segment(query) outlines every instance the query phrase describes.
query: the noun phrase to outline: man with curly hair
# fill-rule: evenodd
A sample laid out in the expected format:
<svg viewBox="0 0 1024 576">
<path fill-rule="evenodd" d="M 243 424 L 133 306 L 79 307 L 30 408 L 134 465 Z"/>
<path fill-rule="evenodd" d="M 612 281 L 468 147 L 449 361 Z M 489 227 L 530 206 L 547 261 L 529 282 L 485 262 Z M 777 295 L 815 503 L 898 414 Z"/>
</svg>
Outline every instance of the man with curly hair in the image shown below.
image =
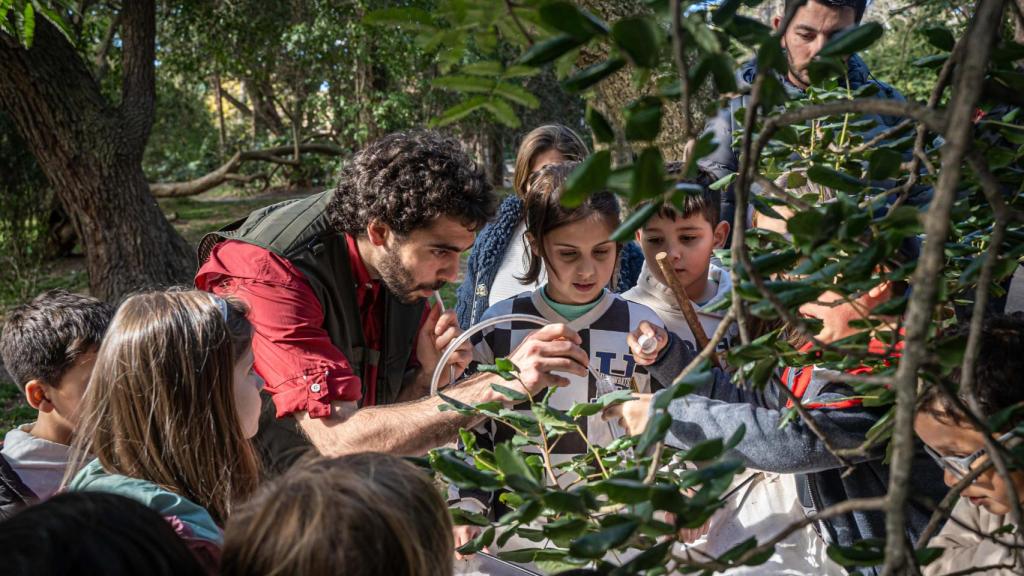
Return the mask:
<svg viewBox="0 0 1024 576">
<path fill-rule="evenodd" d="M 282 471 L 311 446 L 326 455 L 370 451 L 417 455 L 452 440 L 459 427 L 473 426 L 473 421 L 452 412 L 439 412 L 440 399 L 428 396 L 430 379 L 444 349 L 461 333 L 454 314 L 425 304 L 427 297 L 458 275 L 460 254 L 472 246 L 476 232 L 494 213 L 495 197 L 483 174 L 455 141 L 430 130 L 389 134 L 356 153 L 342 171 L 337 188 L 319 194 L 270 206 L 203 238 L 199 247 L 200 268 L 194 281 L 200 289 L 239 296 L 250 304 L 256 370 L 266 383 L 257 444 L 269 468 Z M 566 382 L 551 370 L 584 374 L 588 360 L 574 332 L 561 325 L 540 330 L 511 356 L 532 392 Z M 447 391 L 450 396 L 467 403 L 506 400 L 490 387 L 501 380 L 483 373 L 466 379 Z M 454 372 L 460 375 L 472 357 L 467 344 L 448 361 Z"/>
</svg>

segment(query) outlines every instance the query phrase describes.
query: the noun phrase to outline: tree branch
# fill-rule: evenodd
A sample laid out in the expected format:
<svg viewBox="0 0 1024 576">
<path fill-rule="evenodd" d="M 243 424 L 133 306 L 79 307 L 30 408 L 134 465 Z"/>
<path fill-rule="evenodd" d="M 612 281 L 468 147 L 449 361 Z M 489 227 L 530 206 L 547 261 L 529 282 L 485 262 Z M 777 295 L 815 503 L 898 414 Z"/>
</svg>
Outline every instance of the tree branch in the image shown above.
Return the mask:
<svg viewBox="0 0 1024 576">
<path fill-rule="evenodd" d="M 253 112 L 245 103 L 235 97 L 227 90 L 222 90 L 221 93 L 223 98 L 227 101 L 241 113 L 246 116 L 252 116 Z"/>
<path fill-rule="evenodd" d="M 122 132 L 125 138 L 141 158 L 150 133 L 155 110 L 155 8 L 153 0 L 135 0 L 124 3 L 121 13 L 123 17 L 122 38 L 122 55 L 123 75 L 122 98 L 119 110 L 123 125 Z"/>
<path fill-rule="evenodd" d="M 961 165 L 973 140 L 972 113 L 980 95 L 984 76 L 1003 6 L 1003 0 L 980 0 L 974 17 L 965 36 L 969 39 L 970 47 L 965 47 L 962 65 L 958 68 L 954 91 L 949 108 L 945 145 L 942 151 L 942 165 L 934 196 L 925 220 L 925 241 L 923 250 L 912 279 L 915 288 L 908 305 L 904 353 L 897 370 L 894 384 L 896 400 L 888 497 L 890 506 L 887 511 L 885 561 L 883 576 L 904 573 L 915 560 L 908 556 L 904 539 L 905 506 L 909 492 L 911 467 L 914 451 L 913 420 L 916 406 L 917 374 L 926 353 L 926 343 L 944 260 L 944 250 L 950 227 L 950 214 L 961 175 Z M 922 116 L 929 117 L 935 112 L 928 110 Z"/>
<path fill-rule="evenodd" d="M 862 510 L 885 510 L 887 502 L 885 497 L 850 499 L 829 507 L 817 513 L 809 515 L 790 524 L 776 535 L 762 544 L 749 550 L 731 562 L 724 562 L 717 560 L 706 562 L 688 562 L 686 566 L 716 571 L 723 571 L 732 567 L 741 566 L 751 559 L 765 553 L 797 531 L 816 522 Z"/>
<path fill-rule="evenodd" d="M 514 11 L 515 7 L 510 0 L 505 1 L 506 8 L 516 26 L 523 35 L 530 47 L 534 46 L 534 40 L 520 20 Z"/>
<path fill-rule="evenodd" d="M 689 140 L 693 138 L 693 125 L 691 109 L 691 88 L 689 79 L 688 68 L 685 58 L 685 49 L 682 39 L 683 32 L 681 23 L 682 11 L 680 0 L 671 0 L 670 5 L 672 20 L 672 52 L 681 88 L 680 106 L 682 110 L 681 123 L 682 140 Z"/>
<path fill-rule="evenodd" d="M 150 192 L 156 197 L 179 197 L 195 195 L 211 189 L 227 181 L 249 182 L 259 179 L 269 180 L 270 175 L 260 174 L 249 176 L 241 175 L 234 173 L 243 162 L 259 161 L 282 165 L 295 166 L 301 163 L 280 155 L 293 153 L 293 146 L 280 146 L 267 149 L 238 152 L 229 160 L 212 172 L 190 181 L 169 183 L 150 183 Z M 324 154 L 338 156 L 347 153 L 344 149 L 330 144 L 318 143 L 309 143 L 298 146 L 299 153 Z"/>
</svg>

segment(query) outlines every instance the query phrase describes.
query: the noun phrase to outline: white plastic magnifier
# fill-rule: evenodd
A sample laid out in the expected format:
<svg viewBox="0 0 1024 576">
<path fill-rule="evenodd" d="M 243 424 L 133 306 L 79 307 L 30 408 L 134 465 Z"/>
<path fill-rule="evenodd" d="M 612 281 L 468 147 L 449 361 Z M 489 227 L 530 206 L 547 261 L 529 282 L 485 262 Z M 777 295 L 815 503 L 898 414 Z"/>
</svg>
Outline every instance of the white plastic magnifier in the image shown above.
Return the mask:
<svg viewBox="0 0 1024 576">
<path fill-rule="evenodd" d="M 542 327 L 551 324 L 548 320 L 538 316 L 519 313 L 499 316 L 485 320 L 471 327 L 450 343 L 440 358 L 432 376 L 430 394 L 434 396 L 437 392 L 442 369 L 455 349 L 475 334 L 490 327 L 507 322 L 522 322 L 534 324 Z M 599 396 L 614 390 L 608 376 L 599 372 L 588 363 L 587 368 L 595 378 Z M 624 433 L 619 424 L 608 421 L 609 429 L 615 439 L 621 437 Z M 451 371 L 449 385 L 454 379 Z"/>
</svg>

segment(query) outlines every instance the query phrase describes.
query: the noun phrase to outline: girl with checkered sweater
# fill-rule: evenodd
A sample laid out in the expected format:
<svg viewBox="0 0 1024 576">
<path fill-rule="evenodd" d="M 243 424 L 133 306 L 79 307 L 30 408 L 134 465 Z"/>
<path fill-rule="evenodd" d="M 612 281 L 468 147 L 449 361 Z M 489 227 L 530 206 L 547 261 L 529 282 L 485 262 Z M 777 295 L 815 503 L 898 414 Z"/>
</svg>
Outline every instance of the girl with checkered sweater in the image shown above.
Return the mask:
<svg viewBox="0 0 1024 576">
<path fill-rule="evenodd" d="M 525 285 L 535 282 L 543 266 L 547 272 L 547 282 L 538 288 L 499 302 L 487 310 L 482 319 L 515 313 L 538 316 L 552 323 L 563 323 L 580 335 L 582 347 L 590 356 L 590 372 L 585 376 L 562 374 L 564 382 L 551 396 L 549 406 L 563 411 L 617 389 L 649 392 L 661 387 L 640 364 L 650 364 L 652 358 L 639 359 L 631 353 L 626 339 L 632 333 L 639 334 L 641 321 L 664 328 L 664 324 L 654 311 L 641 304 L 627 301 L 607 289 L 616 270 L 620 247 L 610 236 L 620 223 L 620 206 L 614 195 L 608 192 L 594 193 L 575 209 L 562 206 L 562 186 L 576 164 L 557 164 L 544 167 L 531 177 L 526 198 L 526 238 L 530 247 L 529 268 L 521 280 Z M 493 365 L 495 359 L 509 356 L 524 339 L 539 326 L 523 322 L 506 322 L 474 334 L 474 362 Z M 597 414 L 579 424 L 591 445 L 607 445 L 620 433 Z M 506 425 L 495 421 L 486 421 L 475 429 L 478 446 L 488 447 L 511 438 L 516 432 Z M 580 434 L 565 434 L 551 449 L 553 463 L 563 462 L 587 451 L 586 443 Z M 452 494 L 460 507 L 477 512 L 492 512 L 495 498 L 489 493 L 461 491 Z M 457 546 L 468 540 L 474 529 L 460 526 L 456 531 Z M 522 403 L 517 409 L 530 412 L 529 403 Z M 564 474 L 558 483 L 569 482 L 571 474 Z"/>
</svg>

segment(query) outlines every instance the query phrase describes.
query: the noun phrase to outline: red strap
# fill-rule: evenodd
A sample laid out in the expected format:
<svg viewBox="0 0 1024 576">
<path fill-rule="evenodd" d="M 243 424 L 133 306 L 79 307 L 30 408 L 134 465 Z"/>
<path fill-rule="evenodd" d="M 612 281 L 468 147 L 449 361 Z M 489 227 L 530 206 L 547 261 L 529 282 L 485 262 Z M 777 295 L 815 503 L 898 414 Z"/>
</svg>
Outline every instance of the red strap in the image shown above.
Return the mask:
<svg viewBox="0 0 1024 576">
<path fill-rule="evenodd" d="M 794 377 L 790 378 L 792 368 L 787 366 L 782 375 L 784 385 L 789 386 L 795 399 L 802 399 L 812 379 L 815 366 L 809 365 L 797 369 L 798 371 Z M 811 402 L 803 405 L 809 409 L 847 409 L 862 405 L 862 398 L 850 398 L 849 399 L 826 402 Z M 881 356 L 889 350 L 889 346 L 881 341 L 873 339 L 868 344 L 869 353 Z M 848 374 L 855 375 L 867 374 L 872 372 L 872 368 L 865 366 L 860 366 L 846 371 Z M 885 361 L 886 366 L 890 365 L 890 360 L 899 357 L 903 342 L 896 342 L 895 350 Z M 811 342 L 801 348 L 801 352 L 807 352 L 814 346 Z M 786 402 L 786 408 L 793 408 L 794 402 L 792 398 Z"/>
</svg>

